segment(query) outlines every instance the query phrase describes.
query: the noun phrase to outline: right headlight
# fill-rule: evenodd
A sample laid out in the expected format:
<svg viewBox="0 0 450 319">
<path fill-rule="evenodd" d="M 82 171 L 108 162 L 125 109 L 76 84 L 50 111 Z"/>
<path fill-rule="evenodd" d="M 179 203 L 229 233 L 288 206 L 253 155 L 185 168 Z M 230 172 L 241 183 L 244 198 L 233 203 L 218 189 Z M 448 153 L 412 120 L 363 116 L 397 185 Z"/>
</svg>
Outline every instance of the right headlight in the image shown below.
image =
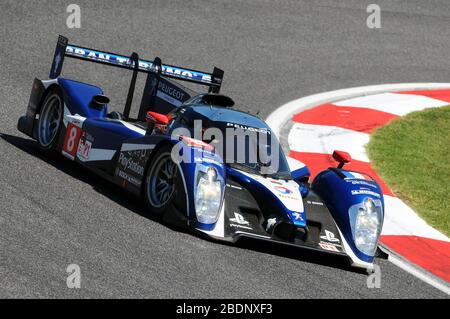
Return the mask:
<svg viewBox="0 0 450 319">
<path fill-rule="evenodd" d="M 215 169 L 211 167 L 205 172 L 199 171 L 198 174 L 195 196 L 195 206 L 197 219 L 200 223 L 207 224 L 212 224 L 216 223 L 219 215 L 222 199 L 222 184 Z"/>
<path fill-rule="evenodd" d="M 350 210 L 352 225 L 352 230 L 354 242 L 358 250 L 369 256 L 374 256 L 377 247 L 378 241 L 382 226 L 381 203 L 379 200 L 376 201 L 369 197 L 366 197 L 362 203 L 354 206 Z"/>
</svg>

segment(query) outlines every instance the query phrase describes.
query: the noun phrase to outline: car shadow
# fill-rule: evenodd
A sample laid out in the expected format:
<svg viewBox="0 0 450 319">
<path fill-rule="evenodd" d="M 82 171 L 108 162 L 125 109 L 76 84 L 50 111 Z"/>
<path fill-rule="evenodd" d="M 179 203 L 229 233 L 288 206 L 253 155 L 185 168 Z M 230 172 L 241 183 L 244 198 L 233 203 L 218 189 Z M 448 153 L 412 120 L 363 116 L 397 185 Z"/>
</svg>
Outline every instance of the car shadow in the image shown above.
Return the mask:
<svg viewBox="0 0 450 319">
<path fill-rule="evenodd" d="M 292 259 L 299 260 L 304 262 L 326 266 L 341 269 L 358 273 L 367 273 L 363 270 L 351 267 L 346 257 L 338 256 L 280 244 L 268 242 L 263 242 L 253 239 L 241 239 L 235 244 L 212 239 L 200 233 L 195 233 L 177 225 L 168 223 L 148 212 L 142 200 L 130 193 L 124 192 L 122 188 L 111 183 L 106 182 L 93 172 L 86 169 L 77 163 L 67 160 L 61 155 L 50 155 L 40 149 L 36 141 L 26 138 L 0 133 L 0 138 L 16 148 L 30 155 L 51 165 L 62 172 L 91 186 L 95 191 L 136 214 L 140 216 L 161 224 L 173 231 L 188 233 L 192 235 L 218 244 L 235 247 L 238 249 L 245 249 Z"/>
<path fill-rule="evenodd" d="M 68 160 L 61 155 L 55 154 L 50 154 L 40 149 L 39 145 L 36 141 L 26 138 L 0 133 L 0 138 L 7 142 L 11 145 L 32 156 L 47 163 L 66 174 L 91 186 L 93 190 L 110 199 L 122 206 L 135 213 L 151 220 L 157 221 L 159 219 L 146 212 L 144 203 L 136 196 L 128 192 L 124 192 L 122 188 L 112 183 L 106 182 L 93 172 L 84 168 L 79 164 L 72 161 Z"/>
</svg>

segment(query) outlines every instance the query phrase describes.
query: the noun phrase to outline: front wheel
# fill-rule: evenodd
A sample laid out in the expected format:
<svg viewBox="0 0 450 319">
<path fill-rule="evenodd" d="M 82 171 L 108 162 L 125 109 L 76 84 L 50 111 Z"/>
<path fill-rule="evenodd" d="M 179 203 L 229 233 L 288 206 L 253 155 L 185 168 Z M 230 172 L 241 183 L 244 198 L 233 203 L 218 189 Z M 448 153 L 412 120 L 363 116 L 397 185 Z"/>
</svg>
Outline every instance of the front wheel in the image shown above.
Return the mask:
<svg viewBox="0 0 450 319">
<path fill-rule="evenodd" d="M 151 161 L 148 168 L 145 180 L 144 194 L 146 203 L 151 212 L 157 215 L 162 215 L 173 203 L 178 192 L 177 188 L 179 184 L 177 181 L 180 177 L 180 173 L 177 164 L 172 161 L 171 154 L 171 146 L 164 146 L 158 151 Z"/>
<path fill-rule="evenodd" d="M 52 88 L 47 95 L 42 105 L 39 117 L 38 126 L 38 141 L 42 149 L 47 150 L 55 150 L 58 140 L 59 134 L 61 130 L 63 119 L 63 99 L 61 95 L 57 89 Z"/>
</svg>

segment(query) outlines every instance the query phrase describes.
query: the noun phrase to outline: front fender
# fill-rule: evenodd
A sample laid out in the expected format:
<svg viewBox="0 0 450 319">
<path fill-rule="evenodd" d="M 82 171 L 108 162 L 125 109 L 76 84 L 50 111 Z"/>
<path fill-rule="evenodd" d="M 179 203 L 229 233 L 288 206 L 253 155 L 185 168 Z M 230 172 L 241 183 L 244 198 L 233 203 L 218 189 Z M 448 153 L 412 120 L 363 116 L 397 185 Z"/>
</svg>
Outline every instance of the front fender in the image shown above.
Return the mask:
<svg viewBox="0 0 450 319">
<path fill-rule="evenodd" d="M 226 182 L 226 169 L 221 157 L 216 154 L 201 148 L 187 145 L 181 141 L 173 142 L 174 144 L 173 152 L 172 154 L 179 166 L 181 170 L 184 185 L 187 196 L 187 218 L 193 223 L 193 227 L 208 231 L 214 229 L 216 223 L 210 224 L 205 224 L 198 221 L 196 213 L 195 200 L 199 174 L 202 172 L 206 173 L 209 168 L 214 168 L 217 173 L 217 178 L 221 185 L 221 205 L 223 204 L 224 192 Z M 178 157 L 180 154 L 180 149 L 182 155 Z"/>
<path fill-rule="evenodd" d="M 354 265 L 366 268 L 373 262 L 374 255 L 367 254 L 358 249 L 354 239 L 355 223 L 356 216 L 355 211 L 368 197 L 377 205 L 379 220 L 379 224 L 377 238 L 379 238 L 384 220 L 384 201 L 381 189 L 375 180 L 364 174 L 337 169 L 329 169 L 317 175 L 311 186 L 314 191 L 320 196 L 327 206 L 345 240 L 344 246 L 348 255 L 352 258 Z"/>
</svg>

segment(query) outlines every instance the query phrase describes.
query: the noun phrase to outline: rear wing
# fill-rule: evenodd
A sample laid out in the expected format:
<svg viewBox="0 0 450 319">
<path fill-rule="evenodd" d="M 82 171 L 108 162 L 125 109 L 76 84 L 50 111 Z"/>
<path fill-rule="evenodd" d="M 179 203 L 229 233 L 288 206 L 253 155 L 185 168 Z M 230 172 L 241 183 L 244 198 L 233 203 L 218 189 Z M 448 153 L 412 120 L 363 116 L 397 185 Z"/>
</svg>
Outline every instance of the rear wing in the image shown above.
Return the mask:
<svg viewBox="0 0 450 319">
<path fill-rule="evenodd" d="M 161 76 L 183 81 L 186 81 L 202 85 L 208 86 L 210 92 L 219 93 L 224 74 L 223 70 L 215 67 L 212 73 L 208 73 L 171 65 L 162 64 L 160 59 L 157 58 L 153 61 L 140 59 L 137 53 L 133 53 L 130 57 L 109 52 L 92 49 L 71 44 L 69 44 L 67 38 L 60 35 L 58 41 L 50 74 L 51 79 L 57 78 L 61 73 L 65 57 L 67 57 L 114 66 L 139 72 L 148 73 L 160 74 Z"/>
<path fill-rule="evenodd" d="M 137 76 L 139 72 L 147 73 L 147 79 L 146 88 L 149 88 L 155 78 L 157 85 L 164 84 L 163 77 L 208 86 L 210 93 L 219 93 L 223 78 L 224 73 L 221 69 L 214 67 L 213 73 L 208 73 L 171 65 L 162 64 L 161 59 L 157 57 L 152 61 L 140 59 L 138 54 L 134 52 L 129 57 L 109 52 L 96 50 L 69 44 L 69 40 L 60 34 L 53 59 L 52 67 L 50 71 L 50 78 L 55 79 L 60 76 L 63 66 L 66 57 L 108 65 L 130 70 L 133 74 L 128 92 L 127 99 L 123 113 L 125 119 L 129 118 L 136 82 Z M 138 118 L 145 118 L 145 113 L 149 103 L 154 102 L 158 97 L 158 89 L 153 89 L 150 96 L 144 96 L 141 105 Z M 164 99 L 171 101 L 174 100 L 166 95 Z"/>
</svg>

